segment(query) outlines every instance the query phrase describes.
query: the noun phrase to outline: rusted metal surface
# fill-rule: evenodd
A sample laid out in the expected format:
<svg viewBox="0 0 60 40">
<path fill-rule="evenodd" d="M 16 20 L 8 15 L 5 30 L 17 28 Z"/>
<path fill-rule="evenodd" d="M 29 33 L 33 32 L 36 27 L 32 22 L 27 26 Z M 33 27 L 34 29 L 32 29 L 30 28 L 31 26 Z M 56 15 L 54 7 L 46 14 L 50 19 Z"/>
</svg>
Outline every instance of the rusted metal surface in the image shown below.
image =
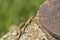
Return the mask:
<svg viewBox="0 0 60 40">
<path fill-rule="evenodd" d="M 57 0 L 53 2 L 46 1 L 41 7 L 40 10 L 40 21 L 41 23 L 48 32 L 53 36 L 59 39 L 60 40 L 60 0 Z"/>
</svg>

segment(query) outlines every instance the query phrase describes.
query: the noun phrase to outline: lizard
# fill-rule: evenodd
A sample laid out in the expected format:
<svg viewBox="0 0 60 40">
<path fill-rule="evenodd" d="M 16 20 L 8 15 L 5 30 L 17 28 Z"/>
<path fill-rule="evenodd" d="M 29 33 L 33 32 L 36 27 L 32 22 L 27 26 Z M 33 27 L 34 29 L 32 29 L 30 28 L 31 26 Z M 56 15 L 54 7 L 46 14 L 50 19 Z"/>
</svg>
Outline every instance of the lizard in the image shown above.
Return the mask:
<svg viewBox="0 0 60 40">
<path fill-rule="evenodd" d="M 17 36 L 19 36 L 17 40 L 19 40 L 19 39 L 24 32 L 26 28 L 28 25 L 28 23 L 29 25 L 34 17 L 30 17 L 26 22 L 22 23 L 16 28 Z M 23 29 L 23 30 L 20 29 L 24 28 Z"/>
</svg>

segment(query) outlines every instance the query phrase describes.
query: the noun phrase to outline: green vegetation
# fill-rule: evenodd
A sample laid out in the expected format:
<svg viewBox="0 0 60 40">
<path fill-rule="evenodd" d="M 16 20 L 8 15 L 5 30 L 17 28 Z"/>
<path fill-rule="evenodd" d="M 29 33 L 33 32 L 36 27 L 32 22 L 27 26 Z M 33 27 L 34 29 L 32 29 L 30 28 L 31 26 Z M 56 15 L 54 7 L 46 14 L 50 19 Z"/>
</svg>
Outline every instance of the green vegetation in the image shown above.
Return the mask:
<svg viewBox="0 0 60 40">
<path fill-rule="evenodd" d="M 9 31 L 10 26 L 13 25 L 18 25 L 22 22 L 24 21 L 29 17 L 35 15 L 40 5 L 43 1 L 44 0 L 0 0 L 0 37 Z"/>
</svg>

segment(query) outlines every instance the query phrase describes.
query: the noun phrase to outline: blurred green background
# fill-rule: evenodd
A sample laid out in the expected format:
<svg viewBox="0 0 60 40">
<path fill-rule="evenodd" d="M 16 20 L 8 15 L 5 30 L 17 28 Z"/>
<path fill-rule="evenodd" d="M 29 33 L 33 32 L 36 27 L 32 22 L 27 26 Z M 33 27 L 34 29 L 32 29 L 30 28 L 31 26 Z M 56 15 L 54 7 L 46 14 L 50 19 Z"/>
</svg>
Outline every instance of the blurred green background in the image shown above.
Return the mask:
<svg viewBox="0 0 60 40">
<path fill-rule="evenodd" d="M 10 29 L 11 31 L 11 27 L 13 29 L 15 27 L 20 24 L 20 23 L 25 21 L 28 17 L 34 16 L 37 12 L 39 8 L 40 4 L 42 4 L 44 0 L 0 0 L 0 37 L 7 33 Z"/>
</svg>

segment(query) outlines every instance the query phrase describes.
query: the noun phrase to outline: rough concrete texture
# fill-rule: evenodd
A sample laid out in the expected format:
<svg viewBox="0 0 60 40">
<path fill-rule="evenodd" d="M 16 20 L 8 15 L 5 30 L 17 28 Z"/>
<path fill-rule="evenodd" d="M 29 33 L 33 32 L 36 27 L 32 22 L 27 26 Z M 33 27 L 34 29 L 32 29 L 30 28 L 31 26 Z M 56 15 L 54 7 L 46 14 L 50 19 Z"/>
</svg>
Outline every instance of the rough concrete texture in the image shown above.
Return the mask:
<svg viewBox="0 0 60 40">
<path fill-rule="evenodd" d="M 51 36 L 40 24 L 39 21 L 39 16 L 38 15 L 40 14 L 37 14 L 37 15 L 27 27 L 25 30 L 25 33 L 21 36 L 19 40 L 57 40 Z M 44 30 L 44 31 L 43 32 L 43 30 Z"/>
</svg>

